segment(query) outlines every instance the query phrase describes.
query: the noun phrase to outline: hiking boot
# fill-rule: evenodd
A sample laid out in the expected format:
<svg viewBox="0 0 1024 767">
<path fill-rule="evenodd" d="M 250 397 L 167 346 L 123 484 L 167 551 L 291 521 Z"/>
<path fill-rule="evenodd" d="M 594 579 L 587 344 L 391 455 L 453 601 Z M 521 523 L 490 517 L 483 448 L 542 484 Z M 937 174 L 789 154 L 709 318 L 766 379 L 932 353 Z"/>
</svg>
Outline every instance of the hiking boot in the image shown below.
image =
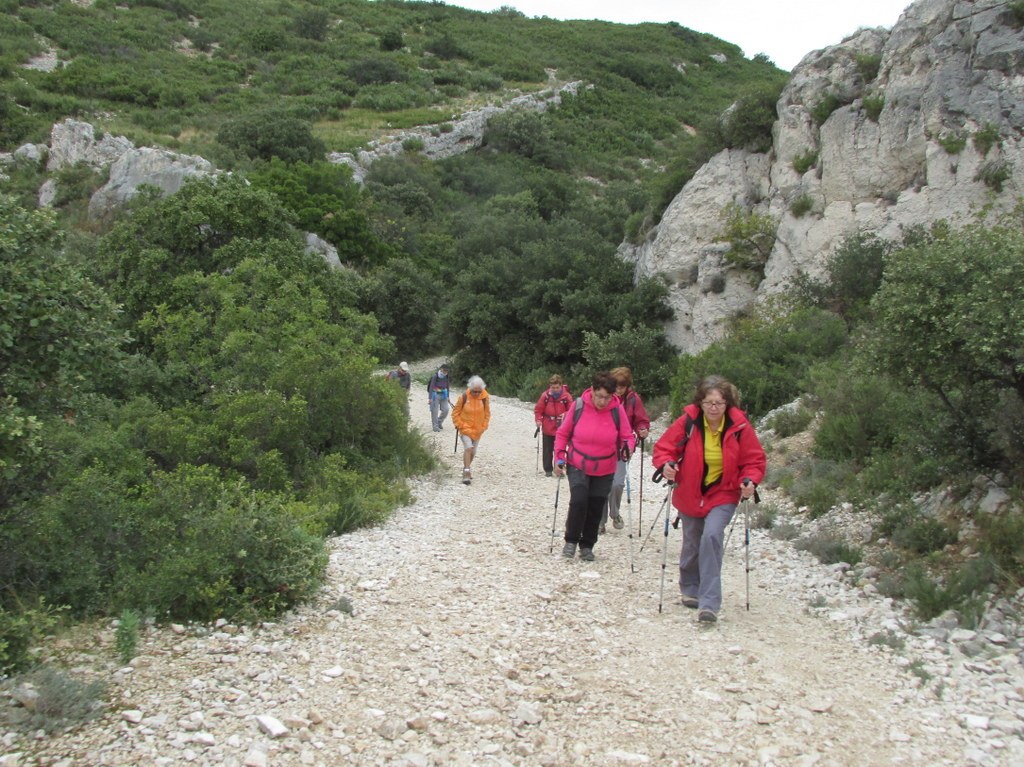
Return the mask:
<svg viewBox="0 0 1024 767">
<path fill-rule="evenodd" d="M 624 525 L 623 519 L 621 515 L 613 518 L 613 527 L 618 530 L 623 529 Z"/>
<path fill-rule="evenodd" d="M 551 477 L 553 476 L 553 472 L 551 471 L 546 471 L 545 474 L 545 476 L 550 478 Z"/>
<path fill-rule="evenodd" d="M 695 609 L 698 607 L 698 600 L 696 597 L 690 596 L 683 594 L 680 600 L 682 605 L 688 608 Z"/>
<path fill-rule="evenodd" d="M 569 558 L 573 558 L 576 554 L 577 544 L 572 542 L 566 542 L 563 547 L 562 553 L 563 557 Z"/>
<path fill-rule="evenodd" d="M 701 609 L 698 614 L 697 620 L 701 623 L 715 623 L 717 620 L 717 616 L 715 612 L 709 609 Z"/>
<path fill-rule="evenodd" d="M 595 561 L 595 556 L 593 550 L 590 548 L 580 548 L 580 558 L 581 560 L 590 562 Z"/>
<path fill-rule="evenodd" d="M 471 474 L 471 470 L 469 468 L 465 468 L 463 471 L 462 483 L 466 485 L 472 484 L 471 483 L 472 478 Z"/>
</svg>

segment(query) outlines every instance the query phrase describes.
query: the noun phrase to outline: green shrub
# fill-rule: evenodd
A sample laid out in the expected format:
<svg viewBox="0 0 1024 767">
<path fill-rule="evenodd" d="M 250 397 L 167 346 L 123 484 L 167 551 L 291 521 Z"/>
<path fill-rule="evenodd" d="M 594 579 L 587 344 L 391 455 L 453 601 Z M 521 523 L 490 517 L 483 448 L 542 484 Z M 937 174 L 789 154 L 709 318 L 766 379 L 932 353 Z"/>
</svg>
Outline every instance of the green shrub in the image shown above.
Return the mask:
<svg viewBox="0 0 1024 767">
<path fill-rule="evenodd" d="M 401 30 L 397 29 L 390 29 L 385 31 L 380 35 L 379 42 L 380 50 L 387 52 L 401 50 L 404 46 L 403 36 Z"/>
<path fill-rule="evenodd" d="M 1005 160 L 999 159 L 995 159 L 987 161 L 980 166 L 974 177 L 974 181 L 980 181 L 997 193 L 1003 192 L 1003 184 L 1011 177 L 1011 170 L 1009 165 Z"/>
<path fill-rule="evenodd" d="M 786 438 L 805 431 L 813 420 L 814 412 L 802 404 L 794 409 L 785 409 L 777 412 L 767 421 L 767 427 L 775 432 L 778 437 Z"/>
<path fill-rule="evenodd" d="M 794 523 L 788 523 L 774 524 L 772 527 L 769 534 L 774 539 L 788 541 L 792 541 L 799 537 L 800 533 L 799 529 Z"/>
<path fill-rule="evenodd" d="M 801 218 L 813 209 L 814 202 L 810 195 L 802 194 L 795 198 L 790 204 L 790 211 L 793 216 L 797 218 Z"/>
<path fill-rule="evenodd" d="M 852 467 L 848 464 L 817 460 L 811 460 L 806 470 L 797 476 L 790 491 L 794 502 L 801 506 L 806 506 L 811 519 L 815 519 L 825 514 L 842 499 L 843 488 L 852 474 Z"/>
<path fill-rule="evenodd" d="M 885 100 L 884 94 L 877 93 L 864 96 L 862 103 L 866 114 L 870 120 L 876 123 L 884 107 Z"/>
<path fill-rule="evenodd" d="M 982 550 L 991 557 L 1000 580 L 1013 589 L 1020 588 L 1024 581 L 1024 515 L 1019 512 L 1012 512 L 1005 515 L 981 515 L 976 517 L 980 531 L 979 542 Z"/>
<path fill-rule="evenodd" d="M 994 573 L 992 561 L 986 558 L 978 558 L 969 561 L 949 576 L 944 583 L 929 576 L 922 567 L 915 565 L 907 568 L 904 583 L 904 592 L 914 605 L 915 611 L 922 620 L 929 621 L 949 610 L 959 612 L 961 624 L 971 628 L 976 626 L 984 607 L 984 595 L 992 580 Z"/>
<path fill-rule="evenodd" d="M 28 667 L 32 660 L 31 650 L 34 644 L 51 632 L 58 623 L 63 608 L 54 608 L 46 604 L 45 600 L 41 599 L 33 606 L 16 602 L 6 609 L 0 604 L 0 677 Z"/>
<path fill-rule="evenodd" d="M 957 155 L 965 148 L 967 141 L 967 137 L 960 133 L 954 132 L 941 135 L 938 139 L 938 142 L 949 155 Z"/>
<path fill-rule="evenodd" d="M 817 126 L 821 126 L 834 111 L 850 102 L 841 100 L 835 93 L 829 92 L 824 95 L 819 102 L 812 107 L 811 112 L 812 119 Z"/>
<path fill-rule="evenodd" d="M 136 655 L 139 637 L 139 630 L 141 622 L 141 617 L 137 611 L 125 608 L 120 615 L 115 632 L 115 645 L 120 661 L 124 664 L 129 663 Z"/>
<path fill-rule="evenodd" d="M 856 54 L 855 57 L 857 71 L 864 83 L 871 83 L 877 76 L 881 61 L 881 55 L 877 54 Z"/>
<path fill-rule="evenodd" d="M 730 203 L 719 213 L 724 226 L 716 241 L 729 243 L 730 247 L 725 256 L 726 261 L 741 268 L 750 270 L 760 275 L 775 243 L 778 222 L 769 215 L 748 211 L 736 203 Z"/>
<path fill-rule="evenodd" d="M 415 136 L 404 139 L 402 143 L 402 147 L 404 151 L 412 153 L 421 152 L 425 146 L 425 142 L 423 138 L 418 136 Z"/>
<path fill-rule="evenodd" d="M 1006 5 L 1010 15 L 1011 23 L 1018 29 L 1024 28 L 1024 0 L 1012 0 Z"/>
<path fill-rule="evenodd" d="M 817 165 L 819 157 L 819 152 L 812 150 L 808 150 L 794 157 L 791 163 L 793 168 L 796 173 L 802 176 L 809 170 Z"/>
<path fill-rule="evenodd" d="M 895 528 L 891 533 L 892 541 L 895 545 L 920 555 L 942 550 L 946 546 L 957 542 L 957 533 L 937 520 L 925 518 L 911 521 L 907 524 Z"/>
<path fill-rule="evenodd" d="M 807 551 L 815 556 L 824 564 L 846 563 L 852 567 L 857 565 L 862 559 L 862 551 L 859 547 L 853 546 L 832 535 L 819 534 L 814 536 L 798 539 L 794 545 L 798 550 Z"/>
<path fill-rule="evenodd" d="M 1002 142 L 998 127 L 990 123 L 986 123 L 981 129 L 974 133 L 972 140 L 975 147 L 983 156 L 987 156 L 992 147 Z"/>
</svg>

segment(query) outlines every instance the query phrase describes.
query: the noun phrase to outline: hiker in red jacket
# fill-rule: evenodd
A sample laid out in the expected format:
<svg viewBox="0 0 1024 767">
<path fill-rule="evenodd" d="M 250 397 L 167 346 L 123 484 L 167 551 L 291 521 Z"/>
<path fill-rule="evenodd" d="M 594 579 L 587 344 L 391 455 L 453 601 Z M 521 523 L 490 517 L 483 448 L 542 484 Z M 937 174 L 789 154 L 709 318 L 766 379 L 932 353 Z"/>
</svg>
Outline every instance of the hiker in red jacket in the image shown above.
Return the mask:
<svg viewBox="0 0 1024 767">
<path fill-rule="evenodd" d="M 594 376 L 591 388 L 583 392 L 556 432 L 554 447 L 555 464 L 554 473 L 560 477 L 567 471 L 569 481 L 570 499 L 565 526 L 563 556 L 573 558 L 579 545 L 580 560 L 594 561 L 593 548 L 597 540 L 601 518 L 619 457 L 631 453 L 635 446 L 635 438 L 615 392 L 616 382 L 609 372 L 601 372 Z"/>
<path fill-rule="evenodd" d="M 616 395 L 621 401 L 631 427 L 639 444 L 649 435 L 650 419 L 640 395 L 632 388 L 633 380 L 630 368 L 626 367 L 612 369 L 611 374 L 617 381 Z M 604 533 L 607 521 L 610 516 L 615 529 L 622 529 L 624 525 L 620 511 L 621 501 L 626 481 L 626 475 L 629 465 L 628 460 L 620 460 L 617 466 L 599 532 Z"/>
<path fill-rule="evenodd" d="M 542 449 L 544 471 L 546 476 L 551 477 L 553 473 L 553 455 L 555 436 L 558 427 L 562 422 L 565 413 L 572 407 L 573 398 L 568 389 L 563 383 L 562 377 L 556 374 L 549 378 L 549 387 L 541 395 L 534 407 L 535 421 L 543 436 Z"/>
<path fill-rule="evenodd" d="M 654 447 L 652 462 L 675 487 L 672 496 L 673 506 L 678 510 L 683 532 L 683 543 L 679 562 L 681 599 L 683 605 L 698 609 L 698 621 L 715 623 L 722 600 L 721 575 L 724 535 L 740 500 L 754 496 L 757 485 L 763 480 L 766 466 L 765 454 L 752 425 L 739 407 L 739 394 L 735 386 L 721 376 L 710 376 L 700 383 L 690 404 L 685 407 L 683 413 L 657 441 Z"/>
</svg>

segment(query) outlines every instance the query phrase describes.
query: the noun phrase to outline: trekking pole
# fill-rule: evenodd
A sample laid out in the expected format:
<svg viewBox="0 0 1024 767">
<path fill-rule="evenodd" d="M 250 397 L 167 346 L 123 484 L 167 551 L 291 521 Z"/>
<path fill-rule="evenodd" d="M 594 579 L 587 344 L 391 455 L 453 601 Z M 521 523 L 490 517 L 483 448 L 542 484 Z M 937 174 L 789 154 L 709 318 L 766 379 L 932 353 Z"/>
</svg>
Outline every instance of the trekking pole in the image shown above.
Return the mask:
<svg viewBox="0 0 1024 767">
<path fill-rule="evenodd" d="M 661 613 L 663 609 L 663 598 L 667 565 L 667 556 L 669 541 L 669 520 L 670 514 L 666 512 L 664 520 L 664 530 L 663 553 L 661 568 L 661 576 L 660 583 L 658 612 Z M 673 483 L 669 483 L 669 497 L 673 487 Z"/>
<path fill-rule="evenodd" d="M 745 568 L 746 590 L 746 610 L 750 611 L 750 564 L 749 560 L 750 540 L 750 531 L 748 509 L 749 511 L 749 498 L 742 501 L 744 519 L 745 537 Z"/>
<path fill-rule="evenodd" d="M 535 473 L 539 473 L 540 469 L 540 441 L 539 437 L 540 431 L 540 425 L 537 425 L 534 436 L 536 445 L 536 452 Z"/>
<path fill-rule="evenodd" d="M 553 553 L 554 549 L 554 544 L 556 532 L 558 503 L 559 499 L 560 485 L 564 474 L 560 474 L 556 484 L 556 491 L 554 503 L 554 507 L 549 554 Z"/>
<path fill-rule="evenodd" d="M 671 484 L 669 487 L 669 491 L 658 510 L 654 519 L 651 524 L 648 532 L 639 550 L 641 554 L 653 532 L 654 527 L 656 526 L 663 510 L 665 510 L 671 495 Z"/>
<path fill-rule="evenodd" d="M 458 446 L 460 432 L 458 428 L 456 428 L 455 433 L 455 441 L 453 449 L 453 454 L 457 454 L 457 450 Z"/>
<path fill-rule="evenodd" d="M 635 573 L 634 539 L 632 529 L 632 509 L 630 497 L 630 487 L 629 464 L 627 461 L 626 474 L 627 515 L 627 526 L 629 540 L 630 560 L 630 567 L 631 573 Z"/>
<path fill-rule="evenodd" d="M 640 476 L 639 499 L 639 509 L 638 530 L 637 532 L 638 538 L 642 531 L 643 488 L 644 468 L 644 452 L 645 438 L 640 438 L 640 450 L 641 454 L 640 463 Z"/>
</svg>

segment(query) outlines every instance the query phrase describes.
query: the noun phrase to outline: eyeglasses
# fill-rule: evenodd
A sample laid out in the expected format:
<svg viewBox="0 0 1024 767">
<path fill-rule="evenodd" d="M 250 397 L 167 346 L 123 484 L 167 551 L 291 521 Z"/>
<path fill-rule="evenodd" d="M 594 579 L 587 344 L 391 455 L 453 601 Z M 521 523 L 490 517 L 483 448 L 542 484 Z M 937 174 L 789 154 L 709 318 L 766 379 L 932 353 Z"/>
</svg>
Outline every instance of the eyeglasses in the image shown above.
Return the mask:
<svg viewBox="0 0 1024 767">
<path fill-rule="evenodd" d="M 470 390 L 470 394 L 472 394 L 478 396 L 482 394 L 482 390 Z"/>
<path fill-rule="evenodd" d="M 720 409 L 726 407 L 727 403 L 723 401 L 713 401 L 705 400 L 701 402 L 702 406 L 708 409 Z"/>
</svg>

